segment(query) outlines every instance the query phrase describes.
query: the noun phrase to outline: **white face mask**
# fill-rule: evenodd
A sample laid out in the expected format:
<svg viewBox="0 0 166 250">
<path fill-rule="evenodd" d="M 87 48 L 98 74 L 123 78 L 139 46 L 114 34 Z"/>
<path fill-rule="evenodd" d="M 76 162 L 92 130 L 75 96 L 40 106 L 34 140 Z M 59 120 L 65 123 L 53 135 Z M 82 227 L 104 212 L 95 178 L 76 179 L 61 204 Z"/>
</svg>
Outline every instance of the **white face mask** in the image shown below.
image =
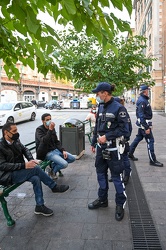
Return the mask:
<svg viewBox="0 0 166 250">
<path fill-rule="evenodd" d="M 96 98 L 96 99 L 98 103 L 104 103 L 104 99 L 103 101 L 98 95 Z"/>
<path fill-rule="evenodd" d="M 51 123 L 51 120 L 50 120 L 45 122 L 46 126 L 48 126 L 48 128 Z"/>
</svg>

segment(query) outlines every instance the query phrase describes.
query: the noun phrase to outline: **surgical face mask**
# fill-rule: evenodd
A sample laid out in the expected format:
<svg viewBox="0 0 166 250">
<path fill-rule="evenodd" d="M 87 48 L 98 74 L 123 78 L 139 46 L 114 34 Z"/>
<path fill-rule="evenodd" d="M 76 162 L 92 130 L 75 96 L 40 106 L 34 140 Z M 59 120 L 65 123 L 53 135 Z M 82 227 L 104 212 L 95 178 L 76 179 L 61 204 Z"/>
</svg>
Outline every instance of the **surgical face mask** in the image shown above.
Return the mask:
<svg viewBox="0 0 166 250">
<path fill-rule="evenodd" d="M 98 103 L 104 103 L 104 99 L 103 101 L 98 95 L 96 98 L 96 99 Z"/>
<path fill-rule="evenodd" d="M 48 128 L 51 123 L 51 120 L 50 120 L 45 122 L 46 126 L 48 126 Z"/>
<path fill-rule="evenodd" d="M 18 132 L 14 134 L 9 131 L 8 132 L 12 134 L 12 137 L 7 136 L 10 138 L 10 139 L 14 141 L 18 139 L 19 137 L 19 133 Z"/>
<path fill-rule="evenodd" d="M 96 110 L 93 109 L 92 112 L 95 113 L 96 113 Z"/>
</svg>

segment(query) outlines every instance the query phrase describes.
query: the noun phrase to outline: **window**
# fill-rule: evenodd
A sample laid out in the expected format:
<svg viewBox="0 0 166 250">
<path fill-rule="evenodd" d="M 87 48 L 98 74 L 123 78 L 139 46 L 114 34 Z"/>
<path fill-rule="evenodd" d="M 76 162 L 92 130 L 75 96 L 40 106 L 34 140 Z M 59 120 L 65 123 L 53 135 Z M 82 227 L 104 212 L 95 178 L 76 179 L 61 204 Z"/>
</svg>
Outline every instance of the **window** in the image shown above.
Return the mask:
<svg viewBox="0 0 166 250">
<path fill-rule="evenodd" d="M 22 106 L 23 109 L 33 106 L 33 104 L 31 103 L 24 102 L 23 101 Z M 30 105 L 29 106 L 29 104 L 30 104 Z"/>
<path fill-rule="evenodd" d="M 145 35 L 144 34 L 146 31 L 146 21 L 144 21 L 144 23 L 142 27 L 141 35 Z"/>
<path fill-rule="evenodd" d="M 149 47 L 151 47 L 151 33 L 149 36 Z"/>
<path fill-rule="evenodd" d="M 148 21 L 147 19 L 148 23 L 149 24 L 152 18 L 152 5 L 149 9 L 148 14 Z"/>
</svg>

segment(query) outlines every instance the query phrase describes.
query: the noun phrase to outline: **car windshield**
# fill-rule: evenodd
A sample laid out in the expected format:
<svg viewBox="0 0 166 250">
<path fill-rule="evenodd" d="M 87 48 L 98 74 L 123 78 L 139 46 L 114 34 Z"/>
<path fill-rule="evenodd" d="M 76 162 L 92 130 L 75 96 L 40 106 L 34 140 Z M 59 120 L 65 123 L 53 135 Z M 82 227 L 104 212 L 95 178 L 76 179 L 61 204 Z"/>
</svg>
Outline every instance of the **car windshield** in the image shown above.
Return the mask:
<svg viewBox="0 0 166 250">
<path fill-rule="evenodd" d="M 13 108 L 14 104 L 15 103 L 0 103 L 0 110 L 11 110 Z"/>
</svg>

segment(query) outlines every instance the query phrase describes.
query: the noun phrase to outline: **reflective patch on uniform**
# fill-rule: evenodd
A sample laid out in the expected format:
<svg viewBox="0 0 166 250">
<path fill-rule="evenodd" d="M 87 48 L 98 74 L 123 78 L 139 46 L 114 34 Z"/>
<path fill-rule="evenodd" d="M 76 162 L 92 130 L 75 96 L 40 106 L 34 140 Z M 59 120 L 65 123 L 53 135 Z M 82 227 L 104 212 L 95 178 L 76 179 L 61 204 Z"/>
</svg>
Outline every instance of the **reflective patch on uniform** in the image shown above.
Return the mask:
<svg viewBox="0 0 166 250">
<path fill-rule="evenodd" d="M 123 118 L 126 117 L 126 112 L 125 111 L 121 111 L 119 114 L 119 116 Z"/>
<path fill-rule="evenodd" d="M 109 129 L 111 125 L 111 122 L 109 120 L 107 123 L 107 128 Z"/>
<path fill-rule="evenodd" d="M 113 118 L 115 118 L 115 115 L 112 113 L 106 113 L 106 117 Z"/>
</svg>

